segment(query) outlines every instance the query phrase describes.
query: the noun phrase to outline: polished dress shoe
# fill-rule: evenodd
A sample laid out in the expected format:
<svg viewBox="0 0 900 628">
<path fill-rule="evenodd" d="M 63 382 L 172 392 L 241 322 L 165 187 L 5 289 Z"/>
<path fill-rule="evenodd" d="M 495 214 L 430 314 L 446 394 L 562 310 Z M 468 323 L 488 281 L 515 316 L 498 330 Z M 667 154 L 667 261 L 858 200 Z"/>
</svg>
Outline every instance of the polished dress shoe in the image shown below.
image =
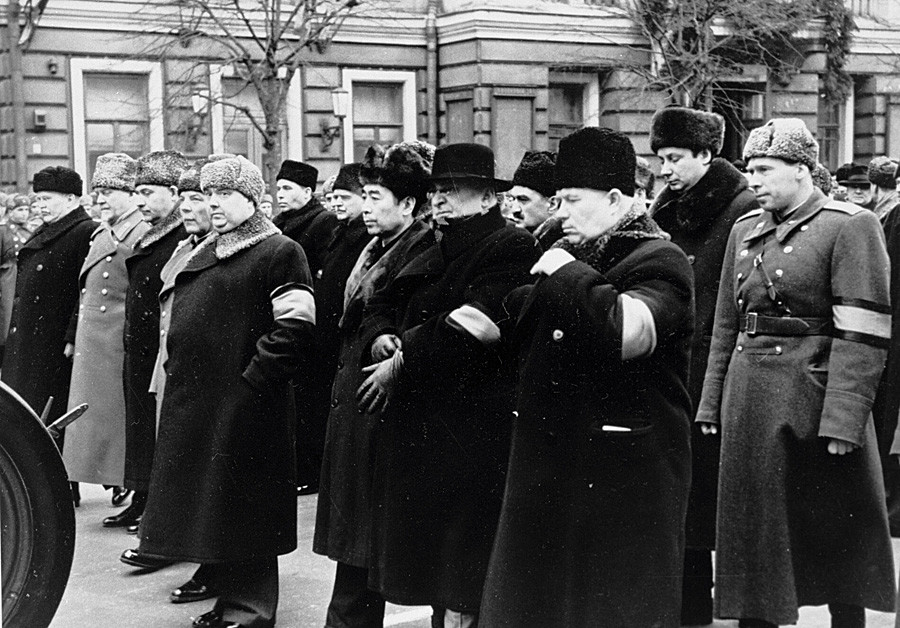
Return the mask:
<svg viewBox="0 0 900 628">
<path fill-rule="evenodd" d="M 135 524 L 131 525 L 126 528 L 126 533 L 129 534 L 134 535 L 138 534 L 141 518 L 139 515 Z"/>
<path fill-rule="evenodd" d="M 104 518 L 102 523 L 104 527 L 127 527 L 138 523 L 143 511 L 143 503 L 138 507 L 132 504 L 121 512 L 115 515 Z"/>
<path fill-rule="evenodd" d="M 208 587 L 192 578 L 182 585 L 171 592 L 169 600 L 173 603 L 189 603 L 208 599 L 218 595 Z"/>
<path fill-rule="evenodd" d="M 153 557 L 142 554 L 139 550 L 131 549 L 126 549 L 120 557 L 120 561 L 128 565 L 147 571 L 154 571 L 173 564 L 177 561 Z"/>
<path fill-rule="evenodd" d="M 242 624 L 235 622 L 230 622 L 223 619 L 219 611 L 212 610 L 194 619 L 192 624 L 193 628 L 243 628 Z"/>
<path fill-rule="evenodd" d="M 132 491 L 123 487 L 115 486 L 112 489 L 112 493 L 111 502 L 113 506 L 121 506 L 130 495 L 131 495 Z"/>
</svg>

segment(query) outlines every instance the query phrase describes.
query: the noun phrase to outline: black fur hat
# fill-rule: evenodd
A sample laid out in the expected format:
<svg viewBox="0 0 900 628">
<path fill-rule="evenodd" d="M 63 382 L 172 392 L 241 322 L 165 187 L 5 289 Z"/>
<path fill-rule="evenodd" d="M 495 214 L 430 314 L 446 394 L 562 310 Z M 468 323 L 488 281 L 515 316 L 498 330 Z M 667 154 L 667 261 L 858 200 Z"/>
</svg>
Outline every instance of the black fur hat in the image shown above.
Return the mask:
<svg viewBox="0 0 900 628">
<path fill-rule="evenodd" d="M 315 191 L 318 175 L 318 170 L 314 167 L 310 165 L 299 161 L 290 160 L 286 160 L 282 162 L 279 172 L 276 177 L 276 180 L 288 180 L 302 187 L 309 187 Z"/>
<path fill-rule="evenodd" d="M 33 191 L 37 193 L 45 191 L 56 192 L 62 194 L 72 194 L 78 196 L 82 196 L 83 186 L 83 182 L 81 176 L 73 170 L 62 166 L 49 166 L 34 174 L 33 185 Z"/>
<path fill-rule="evenodd" d="M 429 156 L 433 158 L 434 148 L 426 144 L 424 152 L 409 143 L 400 143 L 386 149 L 376 144 L 369 148 L 362 163 L 359 178 L 363 184 L 381 185 L 391 191 L 398 201 L 408 197 L 415 198 L 417 208 L 426 201 L 431 167 Z"/>
<path fill-rule="evenodd" d="M 512 184 L 528 188 L 533 190 L 548 198 L 554 195 L 556 190 L 553 179 L 556 160 L 556 153 L 547 151 L 526 151 L 513 177 Z"/>
<path fill-rule="evenodd" d="M 359 195 L 362 193 L 362 186 L 360 182 L 360 173 L 361 163 L 350 163 L 341 167 L 335 180 L 333 186 L 333 190 L 347 190 Z"/>
<path fill-rule="evenodd" d="M 650 138 L 651 149 L 655 154 L 660 148 L 671 147 L 682 148 L 698 152 L 707 148 L 714 157 L 720 152 L 724 141 L 725 123 L 724 118 L 719 114 L 682 107 L 669 106 L 656 112 L 652 118 Z"/>
<path fill-rule="evenodd" d="M 627 136 L 608 128 L 586 127 L 567 136 L 560 141 L 555 170 L 555 190 L 566 188 L 589 188 L 605 191 L 616 189 L 628 196 L 634 196 L 635 188 L 636 156 L 632 143 Z"/>
</svg>

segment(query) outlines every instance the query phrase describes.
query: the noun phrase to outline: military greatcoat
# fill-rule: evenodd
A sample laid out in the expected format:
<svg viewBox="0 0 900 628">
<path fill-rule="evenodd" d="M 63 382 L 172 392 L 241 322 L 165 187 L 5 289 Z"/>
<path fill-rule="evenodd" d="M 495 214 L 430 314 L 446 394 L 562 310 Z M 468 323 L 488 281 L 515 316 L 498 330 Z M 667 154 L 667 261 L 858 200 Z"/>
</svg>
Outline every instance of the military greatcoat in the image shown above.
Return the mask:
<svg viewBox="0 0 900 628">
<path fill-rule="evenodd" d="M 90 249 L 79 276 L 80 300 L 69 402 L 70 409 L 82 403 L 89 403 L 89 411 L 67 429 L 67 445 L 63 456 L 71 481 L 121 486 L 124 479 L 125 449 L 125 398 L 121 378 L 124 356 L 123 336 L 125 313 L 125 296 L 128 284 L 126 261 L 137 241 L 149 228 L 138 209 L 121 217 L 112 227 L 100 227 L 94 232 Z"/>
<path fill-rule="evenodd" d="M 780 625 L 796 623 L 798 606 L 840 602 L 887 612 L 894 609 L 895 585 L 884 493 L 871 410 L 890 335 L 888 262 L 881 225 L 873 213 L 856 206 L 829 200 L 816 189 L 805 202 L 785 217 L 757 209 L 738 221 L 732 230 L 723 267 L 712 346 L 697 421 L 721 425 L 722 440 L 716 561 L 715 613 L 722 618 L 758 618 Z M 841 457 L 826 452 L 829 437 L 857 444 L 858 449 Z"/>
<path fill-rule="evenodd" d="M 80 206 L 53 223 L 43 225 L 19 251 L 13 314 L 2 369 L 2 380 L 15 390 L 40 415 L 50 395 L 55 399 L 47 420 L 51 421 L 65 414 L 69 393 L 72 361 L 64 355 L 65 343 L 74 343 L 79 290 L 78 275 L 90 246 L 90 237 L 97 226 Z"/>
</svg>

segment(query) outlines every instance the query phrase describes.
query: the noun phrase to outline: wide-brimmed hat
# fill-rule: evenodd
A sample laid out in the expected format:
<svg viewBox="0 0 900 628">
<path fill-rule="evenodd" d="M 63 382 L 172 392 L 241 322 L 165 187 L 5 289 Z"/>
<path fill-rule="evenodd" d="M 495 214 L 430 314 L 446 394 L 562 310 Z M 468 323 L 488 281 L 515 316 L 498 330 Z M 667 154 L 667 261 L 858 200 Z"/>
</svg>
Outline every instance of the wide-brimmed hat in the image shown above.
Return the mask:
<svg viewBox="0 0 900 628">
<path fill-rule="evenodd" d="M 849 169 L 845 169 L 839 173 L 838 183 L 845 187 L 865 188 L 870 189 L 870 182 L 868 174 L 868 167 L 860 164 L 853 164 Z"/>
<path fill-rule="evenodd" d="M 488 147 L 480 144 L 470 143 L 455 143 L 436 148 L 430 181 L 453 179 L 460 180 L 473 180 L 493 183 L 495 191 L 500 192 L 509 190 L 512 186 L 511 182 L 496 178 L 495 169 L 494 152 Z"/>
</svg>

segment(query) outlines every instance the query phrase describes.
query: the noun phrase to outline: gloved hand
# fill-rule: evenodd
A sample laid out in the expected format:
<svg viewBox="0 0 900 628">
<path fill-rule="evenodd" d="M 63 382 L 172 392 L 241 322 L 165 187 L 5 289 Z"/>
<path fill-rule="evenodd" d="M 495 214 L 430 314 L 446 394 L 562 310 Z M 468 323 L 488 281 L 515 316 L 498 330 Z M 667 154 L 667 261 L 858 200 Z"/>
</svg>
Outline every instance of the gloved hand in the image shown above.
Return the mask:
<svg viewBox="0 0 900 628">
<path fill-rule="evenodd" d="M 383 334 L 374 340 L 371 347 L 371 355 L 373 360 L 377 362 L 385 360 L 393 355 L 402 345 L 401 339 L 397 336 L 393 334 Z"/>
<path fill-rule="evenodd" d="M 533 275 L 540 274 L 551 275 L 563 266 L 577 259 L 567 251 L 561 248 L 551 248 L 544 253 L 535 265 L 531 268 L 530 273 Z"/>
<path fill-rule="evenodd" d="M 401 350 L 397 350 L 390 358 L 362 369 L 364 373 L 370 374 L 357 391 L 358 406 L 361 412 L 376 413 L 386 409 L 394 395 L 399 378 L 402 371 L 403 359 Z"/>
</svg>

